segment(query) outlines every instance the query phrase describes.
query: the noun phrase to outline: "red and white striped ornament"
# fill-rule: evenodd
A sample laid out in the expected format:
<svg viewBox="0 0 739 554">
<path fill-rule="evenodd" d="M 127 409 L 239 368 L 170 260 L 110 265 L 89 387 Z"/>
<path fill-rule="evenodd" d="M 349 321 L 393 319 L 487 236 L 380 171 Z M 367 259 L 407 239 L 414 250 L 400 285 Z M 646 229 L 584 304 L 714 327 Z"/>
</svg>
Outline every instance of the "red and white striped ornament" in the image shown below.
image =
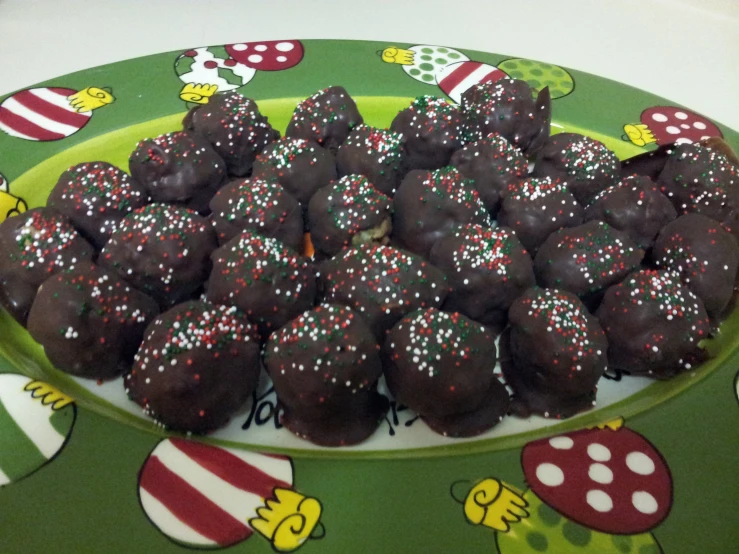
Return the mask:
<svg viewBox="0 0 739 554">
<path fill-rule="evenodd" d="M 495 82 L 502 78 L 507 76 L 507 74 L 495 66 L 473 61 L 462 61 L 448 66 L 442 69 L 436 76 L 437 83 L 443 92 L 458 103 L 461 101 L 462 94 L 470 88 L 475 85 L 487 82 Z"/>
<path fill-rule="evenodd" d="M 55 87 L 46 87 L 22 90 L 5 99 L 0 105 L 0 129 L 13 137 L 34 141 L 53 141 L 62 139 L 71 135 L 83 128 L 90 119 L 92 112 L 78 113 L 70 104 L 69 97 L 78 92 L 72 89 Z"/>
<path fill-rule="evenodd" d="M 247 521 L 257 516 L 257 508 L 263 507 L 275 488 L 293 488 L 293 465 L 288 457 L 213 446 L 177 438 L 170 438 L 159 443 L 142 467 L 139 476 L 139 493 L 141 504 L 146 514 L 155 526 L 174 541 L 190 546 L 211 548 L 226 547 L 250 538 L 254 532 Z"/>
</svg>

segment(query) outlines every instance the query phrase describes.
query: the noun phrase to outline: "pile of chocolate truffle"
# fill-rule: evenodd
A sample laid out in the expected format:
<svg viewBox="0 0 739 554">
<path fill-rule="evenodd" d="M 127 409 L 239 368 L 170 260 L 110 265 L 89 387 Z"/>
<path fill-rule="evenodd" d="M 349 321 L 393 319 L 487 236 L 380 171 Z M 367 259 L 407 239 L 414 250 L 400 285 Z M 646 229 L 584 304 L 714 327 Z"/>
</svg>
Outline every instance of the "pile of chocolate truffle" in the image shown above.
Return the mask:
<svg viewBox="0 0 739 554">
<path fill-rule="evenodd" d="M 434 432 L 453 437 L 470 437 L 489 430 L 509 414 L 565 418 L 595 406 L 598 382 L 606 373 L 666 379 L 696 367 L 706 358 L 702 346 L 731 306 L 739 262 L 739 178 L 732 153 L 719 144 L 679 144 L 624 164 L 599 141 L 570 132 L 550 136 L 550 103 L 547 88 L 535 95 L 524 81 L 502 79 L 469 88 L 458 106 L 431 95 L 417 98 L 384 129 L 367 126 L 347 90 L 334 85 L 299 103 L 282 139 L 253 101 L 236 93 L 218 95 L 187 113 L 182 130 L 140 142 L 130 157 L 129 174 L 105 162 L 83 163 L 63 173 L 45 206 L 10 218 L 0 224 L 0 303 L 41 344 L 54 367 L 78 377 L 106 380 L 122 376 L 127 395 L 158 423 L 174 431 L 205 433 L 223 426 L 250 399 L 264 369 L 274 385 L 286 429 L 325 447 L 355 444 L 374 434 L 390 403 L 377 387 L 382 376 L 395 399 L 418 414 Z"/>
</svg>

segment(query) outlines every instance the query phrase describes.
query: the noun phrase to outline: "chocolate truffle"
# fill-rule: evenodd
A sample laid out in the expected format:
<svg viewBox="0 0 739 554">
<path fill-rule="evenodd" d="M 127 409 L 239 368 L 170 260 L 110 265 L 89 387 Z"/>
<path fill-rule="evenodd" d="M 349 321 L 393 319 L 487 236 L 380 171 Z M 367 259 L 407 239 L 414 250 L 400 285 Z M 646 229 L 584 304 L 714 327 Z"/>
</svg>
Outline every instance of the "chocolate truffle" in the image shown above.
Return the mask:
<svg viewBox="0 0 739 554">
<path fill-rule="evenodd" d="M 384 337 L 385 332 L 407 313 L 416 309 L 441 306 L 449 290 L 443 273 L 420 257 L 388 246 L 375 245 L 368 247 L 346 249 L 334 258 L 322 264 L 319 278 L 325 301 L 349 306 L 363 317 L 378 340 Z"/>
<path fill-rule="evenodd" d="M 264 337 L 314 305 L 316 294 L 316 277 L 312 264 L 276 239 L 265 237 L 246 231 L 214 251 L 212 255 L 213 269 L 206 285 L 205 299 L 213 303 L 237 306 L 257 326 Z"/>
<path fill-rule="evenodd" d="M 649 151 L 621 160 L 621 173 L 622 177 L 637 176 L 644 176 L 656 181 L 664 167 L 670 154 L 675 147 L 673 143 L 658 146 L 655 150 Z"/>
<path fill-rule="evenodd" d="M 48 278 L 60 271 L 72 269 L 76 266 L 92 261 L 94 249 L 75 229 L 70 221 L 53 208 L 36 208 L 6 219 L 0 225 L 0 306 L 4 307 L 20 324 L 25 325 L 30 309 L 40 285 Z"/>
<path fill-rule="evenodd" d="M 376 242 L 385 243 L 392 228 L 391 217 L 392 200 L 380 192 L 362 175 L 348 175 L 320 189 L 310 200 L 308 211 L 308 222 L 312 243 L 316 250 L 330 257 L 335 255 L 348 245 L 359 246 Z"/>
<path fill-rule="evenodd" d="M 659 379 L 667 379 L 691 368 L 704 359 L 704 354 L 699 345 L 700 341 L 708 337 L 710 325 L 703 302 L 681 283 L 678 273 L 667 271 L 643 270 L 634 273 L 618 284 L 608 289 L 596 313 L 607 336 L 609 345 L 608 353 L 609 367 L 635 375 L 641 375 Z"/>
<path fill-rule="evenodd" d="M 677 216 L 676 210 L 667 198 L 659 191 L 659 187 L 647 176 L 629 176 L 597 195 L 585 211 L 585 221 L 600 220 L 605 222 L 613 227 L 626 233 L 641 248 L 647 250 L 653 245 L 656 236 L 661 228 Z"/>
<path fill-rule="evenodd" d="M 658 179 L 663 193 L 670 199 L 680 214 L 685 210 L 692 211 L 691 207 L 698 197 L 707 192 L 713 192 L 720 188 L 732 195 L 739 186 L 739 169 L 723 154 L 716 150 L 697 144 L 679 144 L 672 150 Z"/>
<path fill-rule="evenodd" d="M 250 175 L 255 158 L 269 143 L 280 138 L 277 130 L 273 129 L 265 116 L 260 113 L 257 104 L 251 99 L 245 97 L 237 92 L 230 92 L 212 96 L 206 104 L 196 106 L 189 111 L 183 122 L 183 128 L 203 136 L 223 160 L 229 174 L 240 177 Z"/>
<path fill-rule="evenodd" d="M 314 142 L 302 139 L 284 138 L 269 145 L 255 160 L 253 174 L 254 178 L 277 182 L 285 188 L 306 209 L 310 199 L 317 190 L 337 178 L 334 155 Z"/>
<path fill-rule="evenodd" d="M 476 141 L 496 132 L 520 149 L 527 156 L 534 154 L 541 148 L 549 135 L 551 118 L 551 101 L 548 87 L 541 89 L 534 101 L 534 93 L 526 81 L 504 78 L 497 81 L 481 83 L 470 88 L 462 95 L 462 108 L 465 118 L 465 132 L 467 141 Z"/>
<path fill-rule="evenodd" d="M 204 433 L 221 427 L 243 406 L 257 386 L 260 369 L 259 340 L 255 328 L 237 308 L 194 301 L 189 301 L 178 305 L 154 319 L 146 329 L 144 339 L 135 357 L 133 369 L 124 379 L 125 389 L 130 399 L 138 404 L 160 425 L 174 431 Z"/>
<path fill-rule="evenodd" d="M 440 168 L 447 165 L 453 153 L 463 145 L 462 128 L 463 118 L 458 108 L 441 98 L 426 95 L 416 98 L 409 107 L 399 112 L 391 123 L 391 130 L 402 135 L 407 157 L 408 169 L 420 169 L 431 170 Z"/>
<path fill-rule="evenodd" d="M 534 175 L 539 177 L 546 176 L 559 177 L 566 182 L 571 192 L 582 205 L 587 206 L 600 192 L 617 183 L 620 178 L 620 163 L 615 154 L 599 141 L 576 133 L 563 133 L 551 136 L 538 153 L 535 162 Z"/>
<path fill-rule="evenodd" d="M 436 432 L 445 436 L 468 437 L 478 435 L 497 425 L 508 411 L 510 400 L 505 387 L 494 374 L 496 358 L 495 336 L 488 328 L 460 314 L 445 312 L 431 308 L 426 310 L 417 310 L 407 315 L 389 331 L 383 347 L 383 356 L 388 387 L 397 400 L 414 411 Z"/>
<path fill-rule="evenodd" d="M 739 247 L 733 236 L 721 227 L 718 222 L 700 214 L 686 214 L 667 224 L 661 231 L 656 241 L 652 254 L 652 258 L 657 267 L 674 271 L 680 274 L 681 279 L 694 294 L 702 300 L 707 313 L 712 318 L 717 319 L 724 313 L 732 297 L 739 263 Z"/>
<path fill-rule="evenodd" d="M 193 210 L 203 214 L 207 213 L 210 200 L 223 183 L 226 176 L 225 164 L 206 139 L 197 134 L 185 131 L 164 134 L 154 139 L 147 139 L 140 141 L 129 159 L 129 167 L 133 178 L 144 186 L 154 202 L 173 203 Z"/>
<path fill-rule="evenodd" d="M 645 254 L 627 234 L 601 221 L 591 221 L 580 226 L 558 230 L 551 234 L 538 250 L 534 260 L 534 269 L 539 286 L 565 290 L 576 294 L 589 307 L 595 306 L 600 300 L 602 290 L 620 281 L 633 270 L 638 268 Z"/>
<path fill-rule="evenodd" d="M 562 180 L 545 177 L 543 178 L 531 178 L 509 185 L 502 202 L 497 218 L 499 225 L 511 228 L 516 232 L 516 236 L 526 249 L 533 254 L 552 232 L 564 227 L 573 227 L 583 223 L 584 211 Z"/>
<path fill-rule="evenodd" d="M 603 331 L 597 319 L 591 315 L 575 295 L 566 291 L 554 289 L 531 288 L 514 302 L 509 311 L 510 333 L 508 340 L 511 359 L 502 365 L 503 373 L 507 382 L 514 390 L 514 413 L 524 416 L 533 413 L 551 418 L 567 418 L 595 405 L 596 385 L 606 369 L 608 344 Z"/>
<path fill-rule="evenodd" d="M 393 237 L 402 247 L 426 257 L 437 240 L 458 225 L 470 223 L 491 226 L 491 220 L 482 203 L 472 181 L 463 178 L 455 167 L 446 167 L 431 172 L 419 170 L 410 172 L 403 181 L 394 198 Z"/>
<path fill-rule="evenodd" d="M 393 196 L 406 172 L 407 164 L 406 156 L 401 134 L 388 130 L 377 128 L 362 124 L 355 127 L 338 150 L 336 160 L 339 177 L 354 174 L 362 174 L 381 192 L 389 196 Z"/>
<path fill-rule="evenodd" d="M 528 162 L 518 149 L 500 135 L 493 133 L 456 151 L 451 158 L 450 165 L 456 167 L 463 177 L 472 180 L 485 207 L 494 217 L 497 213 L 500 206 L 501 198 L 509 185 L 526 177 L 528 173 Z"/>
<path fill-rule="evenodd" d="M 28 330 L 33 339 L 42 345 L 46 356 L 57 369 L 79 377 L 104 380 L 111 379 L 129 371 L 148 324 L 159 312 L 157 303 L 150 297 L 132 288 L 115 273 L 92 264 L 80 264 L 73 269 L 60 272 L 46 280 L 39 289 L 28 318 Z"/>
<path fill-rule="evenodd" d="M 303 231 L 304 225 L 300 206 L 296 199 L 285 190 L 280 184 L 256 179 L 237 179 L 229 183 L 219 190 L 210 202 L 211 217 L 220 245 L 224 244 L 244 231 L 254 231 L 264 236 L 278 239 L 294 250 L 300 251 L 303 243 Z"/>
<path fill-rule="evenodd" d="M 64 172 L 52 190 L 47 201 L 47 206 L 55 208 L 70 220 L 78 231 L 97 249 L 102 248 L 119 222 L 125 215 L 147 204 L 150 200 L 147 192 L 127 174 L 111 164 L 99 161 L 75 165 Z"/>
<path fill-rule="evenodd" d="M 153 203 L 124 217 L 101 252 L 98 262 L 101 266 L 113 269 L 124 279 L 140 290 L 154 298 L 163 309 L 189 298 L 199 290 L 210 272 L 210 255 L 217 245 L 216 237 L 210 222 L 192 210 L 165 204 Z"/>
<path fill-rule="evenodd" d="M 364 122 L 354 101 L 346 90 L 341 86 L 332 86 L 317 92 L 297 105 L 291 120 L 288 124 L 285 136 L 289 138 L 295 138 L 315 141 L 320 145 L 335 153 L 353 129 Z"/>
<path fill-rule="evenodd" d="M 442 308 L 447 311 L 457 311 L 496 330 L 501 331 L 507 319 L 507 311 L 514 300 L 535 283 L 531 257 L 518 240 L 514 232 L 505 228 L 490 229 L 476 225 L 465 225 L 436 242 L 430 254 L 430 261 L 446 274 L 451 290 Z"/>
<path fill-rule="evenodd" d="M 280 404 L 284 410 L 282 422 L 285 427 L 298 436 L 321 446 L 346 446 L 365 441 L 377 428 L 389 406 L 388 400 L 377 392 L 377 381 L 383 372 L 376 341 L 366 324 L 355 312 L 344 306 L 326 304 L 305 312 L 270 337 L 264 352 L 265 366 L 272 380 Z"/>
</svg>

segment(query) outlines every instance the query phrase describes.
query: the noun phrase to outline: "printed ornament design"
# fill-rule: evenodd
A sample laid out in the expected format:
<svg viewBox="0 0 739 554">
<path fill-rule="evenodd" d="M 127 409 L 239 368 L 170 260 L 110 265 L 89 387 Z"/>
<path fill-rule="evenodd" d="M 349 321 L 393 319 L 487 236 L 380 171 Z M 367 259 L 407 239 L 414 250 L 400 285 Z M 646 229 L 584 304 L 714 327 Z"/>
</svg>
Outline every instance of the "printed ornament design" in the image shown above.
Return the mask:
<svg viewBox="0 0 739 554">
<path fill-rule="evenodd" d="M 469 61 L 468 57 L 459 51 L 448 47 L 427 45 L 419 45 L 404 49 L 393 46 L 384 49 L 381 53 L 382 60 L 387 63 L 400 64 L 405 72 L 414 79 L 424 83 L 433 85 L 437 83 L 436 75 L 450 65 L 460 62 Z"/>
<path fill-rule="evenodd" d="M 631 142 L 637 146 L 644 146 L 655 143 L 659 146 L 672 144 L 695 143 L 713 137 L 724 138 L 721 130 L 712 122 L 705 117 L 687 109 L 670 106 L 655 106 L 642 111 L 639 124 L 627 124 L 623 127 L 625 134 L 622 138 Z"/>
<path fill-rule="evenodd" d="M 18 374 L 0 374 L 0 487 L 13 483 L 31 474 L 53 459 L 64 447 L 69 437 L 76 418 L 76 408 L 72 399 L 46 384 Z"/>
<path fill-rule="evenodd" d="M 230 44 L 223 46 L 201 47 L 184 51 L 175 61 L 175 73 L 185 84 L 178 95 L 184 101 L 204 105 L 214 94 L 232 91 L 244 86 L 251 81 L 257 71 L 278 71 L 292 68 L 303 60 L 304 50 L 302 43 L 294 40 L 268 41 Z"/>
<path fill-rule="evenodd" d="M 549 87 L 550 96 L 552 100 L 564 97 L 572 93 L 575 85 L 574 80 L 567 70 L 559 66 L 527 59 L 516 58 L 502 61 L 498 64 L 498 68 L 512 78 L 526 81 L 536 96 L 544 87 Z"/>
<path fill-rule="evenodd" d="M 9 217 L 25 212 L 27 209 L 27 203 L 22 199 L 10 193 L 8 180 L 0 173 L 0 223 Z"/>
<path fill-rule="evenodd" d="M 161 532 L 178 544 L 195 548 L 224 548 L 248 539 L 256 532 L 266 537 L 276 551 L 285 552 L 293 551 L 310 538 L 320 538 L 313 534 L 320 525 L 321 505 L 317 500 L 305 497 L 293 489 L 293 468 L 290 457 L 257 453 L 244 450 L 218 447 L 178 438 L 170 438 L 160 442 L 152 452 L 139 473 L 139 496 L 141 505 L 148 518 Z"/>
<path fill-rule="evenodd" d="M 462 94 L 475 85 L 486 82 L 495 82 L 507 76 L 505 72 L 494 66 L 472 61 L 465 61 L 449 65 L 437 73 L 435 77 L 438 85 L 444 93 L 457 103 L 461 102 Z"/>
<path fill-rule="evenodd" d="M 109 105 L 115 101 L 111 91 L 95 87 L 89 87 L 80 91 L 58 87 L 43 87 L 23 90 L 13 94 L 0 103 L 0 129 L 11 136 L 26 140 L 43 142 L 61 140 L 75 133 L 87 125 L 96 109 Z"/>
</svg>

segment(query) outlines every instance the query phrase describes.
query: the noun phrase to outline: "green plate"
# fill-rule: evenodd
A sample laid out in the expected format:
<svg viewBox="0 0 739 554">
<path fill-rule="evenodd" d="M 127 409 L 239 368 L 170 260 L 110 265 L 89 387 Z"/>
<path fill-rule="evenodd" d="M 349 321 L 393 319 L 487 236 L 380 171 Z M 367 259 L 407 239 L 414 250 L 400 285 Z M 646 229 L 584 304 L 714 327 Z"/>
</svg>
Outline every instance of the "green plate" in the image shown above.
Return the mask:
<svg viewBox="0 0 739 554">
<path fill-rule="evenodd" d="M 597 409 L 564 422 L 508 418 L 488 435 L 464 441 L 435 436 L 408 411 L 395 406 L 377 433 L 361 446 L 337 450 L 319 449 L 297 439 L 276 424 L 274 397 L 267 383 L 228 427 L 199 442 L 162 433 L 126 399 L 119 380 L 104 385 L 72 378 L 55 370 L 26 332 L 4 312 L 0 314 L 0 526 L 3 552 L 181 552 L 188 548 L 230 548 L 235 552 L 303 551 L 308 552 L 496 552 L 731 552 L 739 542 L 739 527 L 728 522 L 739 506 L 733 460 L 739 457 L 738 363 L 739 359 L 739 315 L 734 314 L 707 345 L 714 358 L 697 370 L 661 384 L 638 378 L 601 382 Z M 505 74 L 527 80 L 534 89 L 549 85 L 553 98 L 553 132 L 578 131 L 602 140 L 623 159 L 675 140 L 692 141 L 718 133 L 739 150 L 739 134 L 683 107 L 644 92 L 585 73 L 524 59 L 434 45 L 312 40 L 234 44 L 153 55 L 67 75 L 0 99 L 0 217 L 43 204 L 61 171 L 82 161 L 104 160 L 122 167 L 139 139 L 178 129 L 187 107 L 225 90 L 237 90 L 257 101 L 274 126 L 284 131 L 297 101 L 328 85 L 341 84 L 353 95 L 367 123 L 384 127 L 415 95 L 445 95 L 455 101 L 470 84 Z M 536 469 L 529 472 L 521 452 L 547 452 L 567 444 L 571 455 L 558 488 L 572 493 L 563 505 Z M 588 458 L 591 443 L 607 448 L 608 459 Z M 592 510 L 609 513 L 607 525 Z"/>
</svg>

